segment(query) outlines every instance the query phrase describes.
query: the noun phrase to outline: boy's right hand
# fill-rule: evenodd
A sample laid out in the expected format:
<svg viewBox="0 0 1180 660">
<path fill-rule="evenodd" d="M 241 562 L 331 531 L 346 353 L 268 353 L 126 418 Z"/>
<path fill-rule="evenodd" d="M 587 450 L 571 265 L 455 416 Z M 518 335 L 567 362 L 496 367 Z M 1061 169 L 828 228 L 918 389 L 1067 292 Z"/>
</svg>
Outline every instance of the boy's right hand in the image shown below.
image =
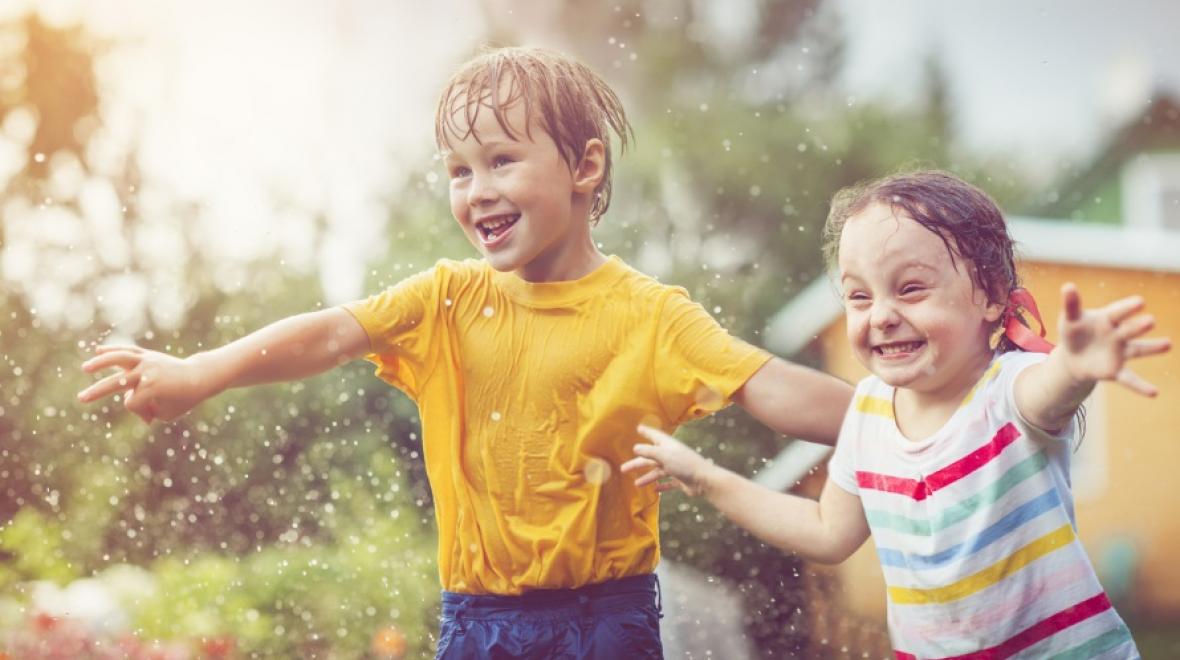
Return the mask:
<svg viewBox="0 0 1180 660">
<path fill-rule="evenodd" d="M 633 445 L 637 457 L 625 462 L 620 469 L 624 473 L 651 468 L 636 479 L 635 484 L 640 487 L 655 483 L 657 490 L 661 492 L 675 488 L 690 496 L 706 494 L 708 473 L 715 468 L 714 464 L 667 433 L 646 425 L 640 425 L 636 428 L 640 434 L 652 442 Z"/>
<path fill-rule="evenodd" d="M 125 391 L 124 404 L 127 409 L 149 423 L 156 419 L 171 421 L 183 415 L 205 399 L 215 394 L 216 388 L 209 374 L 196 356 L 185 359 L 135 346 L 101 346 L 96 349 L 96 355 L 82 364 L 83 371 L 90 373 L 113 367 L 119 372 L 106 377 L 78 393 L 77 398 L 81 403 L 89 403 Z"/>
</svg>

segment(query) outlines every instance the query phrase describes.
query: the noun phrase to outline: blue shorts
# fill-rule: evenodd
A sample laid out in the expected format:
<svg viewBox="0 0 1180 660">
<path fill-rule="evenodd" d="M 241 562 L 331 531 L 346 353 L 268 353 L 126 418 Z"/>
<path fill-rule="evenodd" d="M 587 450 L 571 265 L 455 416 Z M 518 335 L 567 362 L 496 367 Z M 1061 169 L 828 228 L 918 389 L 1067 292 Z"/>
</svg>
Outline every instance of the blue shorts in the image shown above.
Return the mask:
<svg viewBox="0 0 1180 660">
<path fill-rule="evenodd" d="M 575 589 L 538 590 L 515 596 L 468 595 L 444 591 L 442 595 L 442 618 L 436 660 L 479 658 L 608 659 L 630 658 L 659 660 L 663 657 L 658 622 L 662 615 L 657 577 L 649 574 L 624 578 Z"/>
</svg>

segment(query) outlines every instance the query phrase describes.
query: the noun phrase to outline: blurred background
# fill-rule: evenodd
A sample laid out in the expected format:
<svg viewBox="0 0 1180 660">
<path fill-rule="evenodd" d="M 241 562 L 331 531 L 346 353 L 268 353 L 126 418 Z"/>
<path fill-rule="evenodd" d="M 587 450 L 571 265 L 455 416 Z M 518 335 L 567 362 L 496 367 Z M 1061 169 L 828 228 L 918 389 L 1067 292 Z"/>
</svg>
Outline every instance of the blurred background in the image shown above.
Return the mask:
<svg viewBox="0 0 1180 660">
<path fill-rule="evenodd" d="M 1158 334 L 1180 339 L 1180 4 L 1157 2 L 872 2 L 868 0 L 620 0 L 607 4 L 529 0 L 158 2 L 147 0 L 0 0 L 0 628 L 0 658 L 398 658 L 431 654 L 439 605 L 434 523 L 414 406 L 358 363 L 303 383 L 228 392 L 172 425 L 144 425 L 115 402 L 81 408 L 73 395 L 91 380 L 78 367 L 100 342 L 127 341 L 185 356 L 230 341 L 277 318 L 362 297 L 445 258 L 477 256 L 450 218 L 432 131 L 435 97 L 452 70 L 483 43 L 543 45 L 567 51 L 599 71 L 624 99 L 639 139 L 616 171 L 614 204 L 595 232 L 602 249 L 669 283 L 683 285 L 732 332 L 784 355 L 854 380 L 862 374 L 849 358 L 820 256 L 819 235 L 831 194 L 851 182 L 916 166 L 945 167 L 986 189 L 1011 215 L 1026 277 L 1052 328 L 1060 282 L 1078 280 L 1088 305 L 1142 292 L 1160 319 Z M 882 587 L 869 545 L 841 568 L 816 567 L 764 547 L 696 501 L 669 494 L 662 507 L 667 657 L 889 657 Z M 1140 372 L 1164 391 L 1152 402 L 1103 386 L 1096 391 L 1075 469 L 1079 527 L 1101 577 L 1149 658 L 1180 655 L 1180 491 L 1168 468 L 1180 461 L 1180 370 L 1174 354 L 1146 362 Z M 825 454 L 769 432 L 732 409 L 683 429 L 679 435 L 725 465 L 774 487 L 815 494 Z"/>
</svg>

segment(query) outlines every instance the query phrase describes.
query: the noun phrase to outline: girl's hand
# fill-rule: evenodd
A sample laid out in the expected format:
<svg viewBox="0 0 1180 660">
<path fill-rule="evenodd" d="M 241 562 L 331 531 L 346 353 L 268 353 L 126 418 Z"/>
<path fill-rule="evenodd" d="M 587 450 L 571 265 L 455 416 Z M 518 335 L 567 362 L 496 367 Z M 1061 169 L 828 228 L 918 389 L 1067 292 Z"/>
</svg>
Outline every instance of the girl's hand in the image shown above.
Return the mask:
<svg viewBox="0 0 1180 660">
<path fill-rule="evenodd" d="M 79 402 L 87 403 L 122 392 L 126 409 L 149 423 L 156 419 L 171 421 L 184 414 L 215 392 L 197 356 L 184 359 L 135 346 L 99 346 L 95 356 L 83 363 L 82 368 L 87 374 L 113 367 L 120 371 L 102 379 L 77 394 Z"/>
<path fill-rule="evenodd" d="M 1062 312 L 1059 319 L 1064 362 L 1070 376 L 1078 382 L 1093 382 L 1099 380 L 1115 380 L 1136 393 L 1150 397 L 1156 396 L 1158 389 L 1127 368 L 1126 364 L 1129 360 L 1163 353 L 1170 350 L 1170 342 L 1167 338 L 1139 339 L 1154 327 L 1154 317 L 1148 314 L 1137 314 L 1145 308 L 1144 300 L 1138 296 L 1127 297 L 1095 310 L 1084 310 L 1077 287 L 1071 282 L 1062 287 Z"/>
<path fill-rule="evenodd" d="M 635 484 L 641 487 L 656 482 L 656 490 L 662 492 L 676 488 L 691 496 L 704 494 L 707 472 L 714 467 L 712 463 L 668 434 L 649 426 L 641 425 L 636 428 L 640 434 L 650 440 L 652 444 L 641 443 L 633 446 L 637 456 L 620 466 L 624 473 L 650 468 L 636 479 Z"/>
</svg>

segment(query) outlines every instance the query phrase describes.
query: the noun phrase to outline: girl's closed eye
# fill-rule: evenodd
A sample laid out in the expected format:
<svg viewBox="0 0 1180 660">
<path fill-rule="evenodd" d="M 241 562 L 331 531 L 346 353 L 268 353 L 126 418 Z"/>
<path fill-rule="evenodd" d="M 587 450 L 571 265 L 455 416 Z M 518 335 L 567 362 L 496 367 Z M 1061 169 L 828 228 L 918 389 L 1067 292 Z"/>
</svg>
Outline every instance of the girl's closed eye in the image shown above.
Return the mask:
<svg viewBox="0 0 1180 660">
<path fill-rule="evenodd" d="M 921 283 L 906 283 L 901 288 L 900 293 L 903 298 L 916 298 L 926 291 L 927 288 Z"/>
<path fill-rule="evenodd" d="M 855 308 L 860 308 L 868 305 L 871 301 L 870 297 L 867 292 L 859 290 L 853 290 L 846 293 L 846 300 L 847 304 Z"/>
<path fill-rule="evenodd" d="M 449 169 L 449 174 L 452 179 L 463 178 L 469 176 L 471 172 L 469 168 L 465 166 L 454 166 Z"/>
</svg>

